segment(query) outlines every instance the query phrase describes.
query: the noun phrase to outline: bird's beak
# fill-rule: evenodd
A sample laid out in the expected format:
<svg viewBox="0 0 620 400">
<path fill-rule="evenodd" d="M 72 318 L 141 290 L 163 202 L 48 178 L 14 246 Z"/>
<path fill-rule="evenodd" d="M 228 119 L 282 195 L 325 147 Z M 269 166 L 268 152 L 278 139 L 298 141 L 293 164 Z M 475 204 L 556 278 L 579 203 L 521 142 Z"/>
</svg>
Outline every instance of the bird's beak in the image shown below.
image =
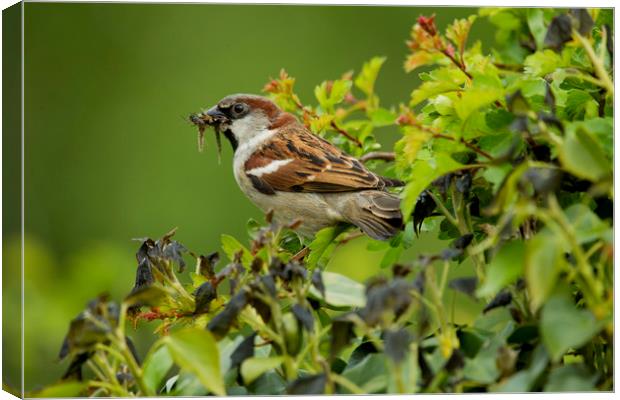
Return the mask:
<svg viewBox="0 0 620 400">
<path fill-rule="evenodd" d="M 227 119 L 227 116 L 216 106 L 214 106 L 207 111 L 206 114 L 207 115 L 216 121 L 221 122 Z"/>
<path fill-rule="evenodd" d="M 210 109 L 196 114 L 191 114 L 189 118 L 192 123 L 200 127 L 211 126 L 215 126 L 228 121 L 228 117 L 216 106 L 215 106 Z"/>
</svg>

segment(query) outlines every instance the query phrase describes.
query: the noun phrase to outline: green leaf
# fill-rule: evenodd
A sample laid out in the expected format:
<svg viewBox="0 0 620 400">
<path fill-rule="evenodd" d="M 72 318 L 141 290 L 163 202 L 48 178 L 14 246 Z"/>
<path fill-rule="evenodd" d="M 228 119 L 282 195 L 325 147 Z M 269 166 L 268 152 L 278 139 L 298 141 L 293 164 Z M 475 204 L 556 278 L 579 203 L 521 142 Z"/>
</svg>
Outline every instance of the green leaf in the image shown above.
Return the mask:
<svg viewBox="0 0 620 400">
<path fill-rule="evenodd" d="M 380 268 L 385 268 L 389 267 L 398 262 L 399 258 L 403 251 L 403 247 L 399 245 L 394 247 L 390 247 L 384 255 L 380 263 Z"/>
<path fill-rule="evenodd" d="M 373 110 L 369 112 L 369 116 L 372 122 L 375 127 L 389 126 L 394 124 L 397 118 L 397 114 L 390 110 L 383 108 L 378 108 Z"/>
<path fill-rule="evenodd" d="M 477 17 L 476 15 L 471 15 L 466 19 L 457 19 L 450 25 L 446 29 L 446 37 L 452 41 L 455 45 L 461 54 L 465 48 L 465 44 L 469 34 L 471 27 L 473 23 Z"/>
<path fill-rule="evenodd" d="M 333 110 L 334 106 L 342 102 L 347 94 L 351 89 L 352 83 L 350 80 L 336 80 L 331 83 L 329 90 L 328 89 L 328 82 L 323 82 L 315 88 L 315 95 L 322 109 L 328 111 Z"/>
<path fill-rule="evenodd" d="M 563 66 L 562 58 L 554 51 L 548 49 L 546 50 L 539 51 L 525 58 L 524 65 L 525 67 L 524 72 L 525 74 L 539 77 L 542 77 L 550 73 Z"/>
<path fill-rule="evenodd" d="M 462 165 L 456 161 L 447 153 L 436 153 L 432 159 L 426 160 L 418 160 L 413 166 L 411 172 L 412 179 L 407 184 L 401 195 L 402 200 L 401 205 L 401 209 L 406 222 L 410 219 L 416 202 L 420 194 L 436 179 L 445 174 L 462 168 Z"/>
<path fill-rule="evenodd" d="M 355 80 L 355 86 L 359 88 L 363 92 L 367 95 L 371 95 L 374 91 L 374 87 L 376 79 L 381 68 L 387 57 L 375 57 L 363 64 L 362 70 Z"/>
<path fill-rule="evenodd" d="M 231 364 L 231 356 L 235 350 L 244 339 L 243 335 L 239 335 L 232 339 L 226 337 L 218 342 L 218 346 L 220 361 L 220 369 L 224 374 L 230 368 Z"/>
<path fill-rule="evenodd" d="M 244 383 L 248 385 L 255 381 L 259 377 L 268 371 L 272 370 L 280 366 L 284 359 L 281 355 L 277 357 L 263 358 L 258 358 L 254 357 L 246 359 L 241 365 L 240 371 L 243 378 Z"/>
<path fill-rule="evenodd" d="M 477 291 L 477 295 L 481 297 L 492 296 L 507 285 L 515 281 L 523 272 L 525 251 L 524 250 L 524 243 L 520 241 L 514 241 L 506 244 L 502 247 L 491 261 L 488 267 L 488 273 L 483 284 Z"/>
<path fill-rule="evenodd" d="M 230 261 L 233 261 L 237 252 L 243 251 L 241 262 L 246 268 L 250 266 L 252 259 L 250 251 L 238 241 L 238 240 L 231 236 L 226 234 L 221 234 L 221 241 L 222 249 L 228 257 Z"/>
<path fill-rule="evenodd" d="M 219 354 L 216 342 L 211 333 L 206 330 L 195 328 L 188 328 L 174 332 L 168 336 L 163 338 L 162 341 L 168 348 L 173 359 L 179 367 L 196 375 L 201 384 L 206 388 L 218 396 L 222 396 L 226 395 L 223 378 L 220 371 Z"/>
<path fill-rule="evenodd" d="M 324 271 L 322 277 L 325 288 L 325 302 L 336 307 L 364 307 L 366 302 L 364 285 L 340 274 Z M 315 298 L 322 298 L 321 293 L 312 286 L 309 291 Z"/>
<path fill-rule="evenodd" d="M 482 72 L 473 72 L 472 86 L 465 89 L 453 102 L 456 113 L 462 121 L 466 121 L 474 111 L 491 104 L 497 100 L 503 98 L 505 94 L 503 86 L 498 74 L 497 68 L 488 67 Z"/>
<path fill-rule="evenodd" d="M 286 382 L 278 373 L 274 372 L 267 372 L 254 381 L 252 385 L 248 386 L 248 390 L 249 390 L 251 394 L 262 395 L 276 395 L 283 394 L 286 387 Z"/>
<path fill-rule="evenodd" d="M 151 389 L 153 393 L 158 393 L 163 380 L 173 364 L 172 357 L 167 346 L 160 346 L 158 347 L 153 347 L 147 355 L 143 364 L 143 378 L 146 385 Z"/>
<path fill-rule="evenodd" d="M 612 168 L 611 163 L 607 161 L 604 152 L 596 138 L 581 126 L 574 126 L 574 129 L 567 129 L 566 136 L 562 145 L 559 150 L 559 157 L 563 167 L 576 176 L 582 178 L 594 181 L 610 177 L 612 173 Z"/>
<path fill-rule="evenodd" d="M 573 227 L 575 231 L 576 239 L 579 244 L 584 244 L 597 239 L 607 239 L 607 235 L 610 228 L 608 224 L 600 219 L 590 208 L 583 204 L 580 203 L 569 206 L 565 211 L 566 217 Z"/>
<path fill-rule="evenodd" d="M 490 384 L 496 381 L 499 376 L 499 371 L 496 362 L 499 348 L 505 345 L 507 337 L 511 334 L 514 329 L 514 321 L 504 321 L 501 325 L 502 329 L 495 334 L 487 337 L 473 359 L 466 358 L 463 370 L 463 374 L 465 378 L 471 380 L 484 384 Z M 503 314 L 499 309 L 498 312 L 494 311 L 486 315 L 495 317 Z"/>
<path fill-rule="evenodd" d="M 315 234 L 315 238 L 308 246 L 310 252 L 306 261 L 306 267 L 311 270 L 318 266 L 322 268 L 326 265 L 332 252 L 335 248 L 337 244 L 335 240 L 338 235 L 344 231 L 343 227 L 339 226 L 334 226 L 322 229 Z"/>
<path fill-rule="evenodd" d="M 589 116 L 593 112 L 597 112 L 598 108 L 598 104 L 587 91 L 575 89 L 566 91 L 566 98 L 564 106 L 564 112 L 569 120 L 584 118 L 584 116 Z"/>
<path fill-rule="evenodd" d="M 562 270 L 565 263 L 564 253 L 566 247 L 563 238 L 546 229 L 545 229 L 526 242 L 525 269 L 525 276 L 530 298 L 530 304 L 532 311 L 536 312 L 553 290 L 557 281 L 558 276 Z"/>
<path fill-rule="evenodd" d="M 86 388 L 87 384 L 86 382 L 72 381 L 67 381 L 50 385 L 39 391 L 33 393 L 28 396 L 46 398 L 52 397 L 53 398 L 64 398 L 79 397 Z"/>
<path fill-rule="evenodd" d="M 527 23 L 530 31 L 535 40 L 537 49 L 544 49 L 544 41 L 547 30 L 544 19 L 544 11 L 540 8 L 528 8 L 526 12 L 527 14 Z"/>
<path fill-rule="evenodd" d="M 351 368 L 347 368 L 343 371 L 342 375 L 349 380 L 362 388 L 365 393 L 371 394 L 380 392 L 386 389 L 388 380 L 387 374 L 388 374 L 385 355 L 378 353 L 370 354 L 361 361 Z M 342 393 L 348 393 L 345 388 Z"/>
<path fill-rule="evenodd" d="M 577 348 L 588 342 L 602 327 L 602 322 L 597 320 L 589 310 L 577 308 L 567 291 L 562 290 L 551 296 L 543 307 L 541 317 L 540 325 L 543 342 L 550 354 L 553 361 L 558 361 L 566 351 L 572 348 Z"/>
<path fill-rule="evenodd" d="M 421 129 L 416 126 L 407 126 L 403 128 L 403 136 L 396 145 L 398 149 L 403 149 L 399 153 L 400 156 L 398 162 L 400 167 L 402 168 L 406 165 L 412 164 L 416 161 L 418 153 L 422 148 L 431 138 L 432 134 L 426 130 Z"/>
<path fill-rule="evenodd" d="M 533 351 L 532 360 L 528 368 L 520 371 L 513 375 L 507 380 L 493 389 L 500 392 L 528 392 L 532 390 L 534 385 L 546 367 L 549 361 L 549 357 L 545 349 L 541 344 Z"/>
<path fill-rule="evenodd" d="M 465 74 L 458 69 L 447 67 L 442 67 L 427 73 L 421 73 L 419 78 L 423 80 L 423 83 L 412 92 L 411 97 L 410 106 L 415 106 L 423 101 L 442 93 L 457 91 L 460 91 L 467 78 Z"/>
<path fill-rule="evenodd" d="M 552 370 L 544 387 L 544 391 L 549 392 L 573 392 L 586 391 L 591 392 L 596 391 L 595 383 L 598 379 L 598 374 L 594 374 L 588 371 L 588 368 L 582 364 L 568 364 Z"/>
<path fill-rule="evenodd" d="M 579 128 L 588 132 L 601 146 L 608 160 L 613 158 L 613 117 L 599 118 L 598 117 L 582 121 L 578 121 L 571 123 L 567 130 L 571 130 Z"/>
</svg>

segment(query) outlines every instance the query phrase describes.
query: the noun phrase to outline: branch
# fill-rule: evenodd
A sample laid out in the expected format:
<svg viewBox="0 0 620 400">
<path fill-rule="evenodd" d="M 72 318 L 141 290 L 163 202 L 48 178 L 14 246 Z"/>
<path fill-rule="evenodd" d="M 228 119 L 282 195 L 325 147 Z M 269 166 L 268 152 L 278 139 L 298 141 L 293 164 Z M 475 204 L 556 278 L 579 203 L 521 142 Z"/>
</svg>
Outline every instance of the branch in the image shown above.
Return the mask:
<svg viewBox="0 0 620 400">
<path fill-rule="evenodd" d="M 339 133 L 344 136 L 348 139 L 355 143 L 358 147 L 362 147 L 362 143 L 358 139 L 351 135 L 343 129 L 338 126 L 334 121 L 331 121 L 330 126 Z"/>
<path fill-rule="evenodd" d="M 447 50 L 443 50 L 442 53 L 443 54 L 447 57 L 465 74 L 469 79 L 473 79 L 473 77 L 466 69 L 466 67 L 464 63 L 462 64 L 450 54 Z"/>
<path fill-rule="evenodd" d="M 463 139 L 458 140 L 450 136 L 438 133 L 432 133 L 433 137 L 435 138 L 439 138 L 453 141 L 462 143 L 463 144 L 468 148 L 480 155 L 492 161 L 494 160 L 493 156 L 478 147 L 472 143 L 468 142 Z"/>
<path fill-rule="evenodd" d="M 370 152 L 362 156 L 359 160 L 364 163 L 370 160 L 374 160 L 393 161 L 395 160 L 395 153 L 393 152 L 382 152 L 376 151 L 378 152 Z"/>
</svg>

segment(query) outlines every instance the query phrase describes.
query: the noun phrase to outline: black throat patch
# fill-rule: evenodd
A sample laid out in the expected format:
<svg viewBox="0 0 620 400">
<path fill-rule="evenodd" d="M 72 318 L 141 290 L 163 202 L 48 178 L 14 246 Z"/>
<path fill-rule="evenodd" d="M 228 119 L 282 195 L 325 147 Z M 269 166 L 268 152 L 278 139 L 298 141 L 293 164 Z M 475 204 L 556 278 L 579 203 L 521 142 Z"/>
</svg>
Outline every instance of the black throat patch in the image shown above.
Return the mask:
<svg viewBox="0 0 620 400">
<path fill-rule="evenodd" d="M 233 152 L 237 149 L 238 145 L 238 142 L 234 135 L 230 129 L 228 129 L 223 132 L 224 136 L 228 139 L 231 145 Z"/>
</svg>

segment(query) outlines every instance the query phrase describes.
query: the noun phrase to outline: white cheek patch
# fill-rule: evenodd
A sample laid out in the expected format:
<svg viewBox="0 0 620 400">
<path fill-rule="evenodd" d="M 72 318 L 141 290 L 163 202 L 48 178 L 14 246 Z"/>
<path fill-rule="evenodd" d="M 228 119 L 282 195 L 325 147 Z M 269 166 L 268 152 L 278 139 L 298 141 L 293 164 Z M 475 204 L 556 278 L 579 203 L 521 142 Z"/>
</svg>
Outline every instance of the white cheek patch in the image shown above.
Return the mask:
<svg viewBox="0 0 620 400">
<path fill-rule="evenodd" d="M 246 172 L 246 174 L 250 174 L 259 177 L 265 174 L 270 174 L 276 172 L 279 168 L 288 164 L 294 160 L 290 159 L 284 160 L 275 160 L 264 166 L 252 169 Z"/>
</svg>

